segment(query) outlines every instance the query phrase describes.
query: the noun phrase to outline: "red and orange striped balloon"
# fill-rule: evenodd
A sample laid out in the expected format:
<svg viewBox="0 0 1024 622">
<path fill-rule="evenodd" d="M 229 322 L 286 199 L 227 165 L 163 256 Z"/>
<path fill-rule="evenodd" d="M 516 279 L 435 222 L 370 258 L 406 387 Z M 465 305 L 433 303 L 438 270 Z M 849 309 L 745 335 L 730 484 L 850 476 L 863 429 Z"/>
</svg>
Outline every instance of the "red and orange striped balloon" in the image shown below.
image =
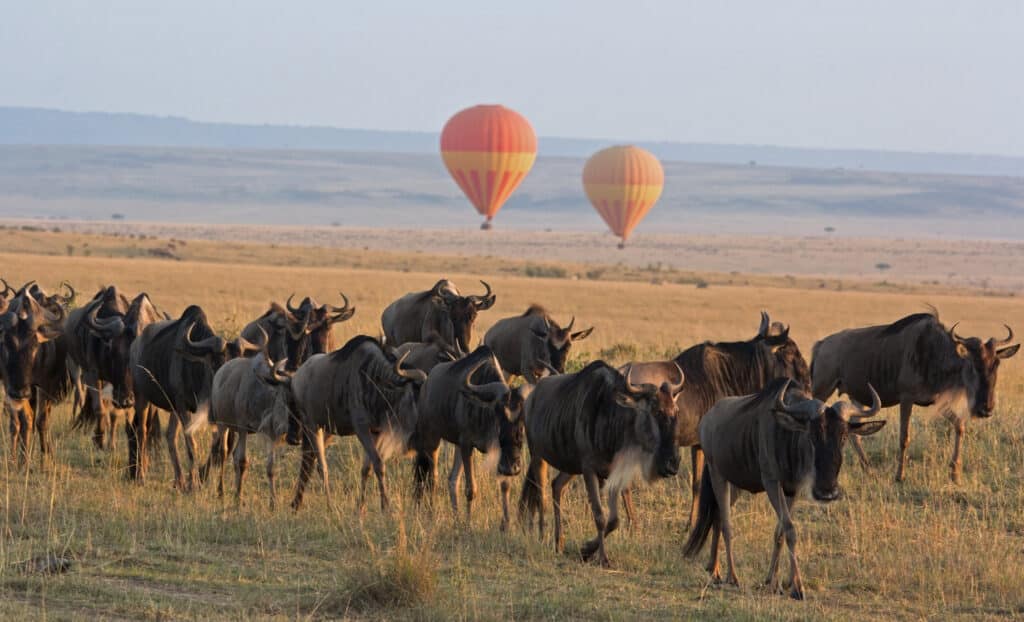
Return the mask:
<svg viewBox="0 0 1024 622">
<path fill-rule="evenodd" d="M 530 170 L 536 158 L 537 140 L 530 123 L 519 113 L 499 105 L 479 105 L 459 111 L 446 124 L 441 134 L 441 152 L 445 165 L 456 182 L 479 212 L 487 218 L 481 228 L 488 229 L 493 218 Z"/>
<path fill-rule="evenodd" d="M 631 232 L 654 205 L 660 196 L 664 185 L 664 174 L 661 164 L 653 154 L 641 148 L 633 146 L 613 146 L 597 152 L 585 164 L 583 172 L 583 185 L 588 198 L 596 210 L 608 225 L 612 232 L 622 239 L 618 247 L 623 248 Z"/>
</svg>

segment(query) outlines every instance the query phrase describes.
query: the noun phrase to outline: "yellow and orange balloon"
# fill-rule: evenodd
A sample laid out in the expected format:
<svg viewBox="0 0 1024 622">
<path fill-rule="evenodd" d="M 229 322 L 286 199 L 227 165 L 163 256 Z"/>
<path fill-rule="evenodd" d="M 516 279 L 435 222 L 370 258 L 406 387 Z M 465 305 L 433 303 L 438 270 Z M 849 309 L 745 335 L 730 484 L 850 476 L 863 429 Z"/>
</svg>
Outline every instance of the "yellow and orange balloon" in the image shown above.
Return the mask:
<svg viewBox="0 0 1024 622">
<path fill-rule="evenodd" d="M 487 217 L 481 228 L 489 229 L 493 218 L 530 170 L 536 158 L 537 140 L 532 126 L 521 114 L 499 105 L 479 105 L 459 111 L 446 124 L 441 134 L 441 154 L 447 169 L 479 213 Z"/>
<path fill-rule="evenodd" d="M 634 146 L 613 146 L 597 152 L 586 162 L 583 172 L 583 184 L 587 197 L 615 235 L 622 238 L 618 248 L 623 248 L 631 232 L 656 203 L 662 192 L 664 181 L 664 171 L 658 159 L 648 151 Z"/>
</svg>

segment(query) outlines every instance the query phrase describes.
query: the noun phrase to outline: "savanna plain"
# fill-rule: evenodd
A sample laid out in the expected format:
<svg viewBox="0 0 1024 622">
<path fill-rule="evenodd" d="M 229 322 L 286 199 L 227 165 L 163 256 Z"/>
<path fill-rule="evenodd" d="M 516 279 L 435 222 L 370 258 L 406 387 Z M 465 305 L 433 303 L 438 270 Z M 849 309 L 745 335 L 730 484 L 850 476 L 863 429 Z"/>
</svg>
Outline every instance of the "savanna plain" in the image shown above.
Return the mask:
<svg viewBox="0 0 1024 622">
<path fill-rule="evenodd" d="M 363 513 L 356 507 L 360 450 L 353 438 L 337 439 L 328 449 L 335 494 L 330 508 L 316 480 L 301 511 L 268 510 L 263 443 L 255 442 L 241 508 L 209 485 L 189 495 L 174 491 L 165 449 L 157 449 L 146 486 L 125 482 L 125 442 L 119 421 L 118 445 L 112 453 L 96 451 L 87 435 L 71 428 L 69 405 L 58 407 L 51 428 L 55 452 L 43 465 L 35 455 L 27 472 L 4 460 L 0 496 L 0 617 L 75 619 L 640 619 L 923 619 L 1024 617 L 1024 361 L 1006 360 L 1000 373 L 998 410 L 992 419 L 969 422 L 962 482 L 954 485 L 947 476 L 953 438 L 948 423 L 928 408 L 915 411 L 906 482 L 893 482 L 899 422 L 893 409 L 884 413 L 890 425 L 864 443 L 873 466 L 862 472 L 848 447 L 841 479 L 847 497 L 826 507 L 806 500 L 796 506 L 798 552 L 809 598 L 798 603 L 758 587 L 767 567 L 775 518 L 764 496 L 740 498 L 733 516 L 740 589 L 709 586 L 704 562 L 681 557 L 689 506 L 688 471 L 636 491 L 637 520 L 608 539 L 612 570 L 580 563 L 572 553 L 595 529 L 579 480 L 565 493 L 567 555 L 514 526 L 501 534 L 497 482 L 492 473 L 478 471 L 479 496 L 471 525 L 453 516 L 440 490 L 431 507 L 413 505 L 410 463 L 399 457 L 387 465 L 393 507 L 382 514 L 373 494 Z M 177 241 L 172 259 L 151 257 L 138 247 L 166 247 L 169 241 L 8 229 L 0 231 L 0 274 L 13 284 L 35 279 L 50 290 L 66 279 L 78 289 L 80 302 L 111 282 L 131 295 L 146 290 L 160 308 L 175 316 L 191 303 L 203 305 L 214 327 L 233 337 L 244 324 L 293 292 L 337 304 L 342 290 L 358 309 L 353 319 L 334 328 L 338 345 L 357 333 L 379 334 L 379 312 L 392 300 L 409 291 L 428 289 L 442 275 L 473 292 L 486 279 L 497 294 L 496 306 L 478 317 L 477 337 L 499 318 L 519 313 L 532 301 L 546 305 L 555 316 L 597 329 L 573 351 L 573 370 L 597 357 L 613 363 L 668 358 L 697 342 L 748 339 L 756 333 L 762 308 L 787 325 L 808 359 L 814 341 L 844 327 L 890 322 L 932 304 L 964 334 L 1002 337 L 1004 322 L 1024 333 L 1024 301 L 1013 295 L 927 284 L 845 287 L 840 282 L 758 276 L 701 274 L 669 279 L 651 274 L 552 264 L 541 270 L 524 261 L 344 248 L 291 247 L 235 242 Z M 291 447 L 278 462 L 278 488 L 287 496 L 297 473 L 299 451 Z M 29 561 L 50 555 L 71 560 L 68 572 L 37 574 Z M 204 435 L 199 444 L 203 460 L 210 446 Z"/>
</svg>

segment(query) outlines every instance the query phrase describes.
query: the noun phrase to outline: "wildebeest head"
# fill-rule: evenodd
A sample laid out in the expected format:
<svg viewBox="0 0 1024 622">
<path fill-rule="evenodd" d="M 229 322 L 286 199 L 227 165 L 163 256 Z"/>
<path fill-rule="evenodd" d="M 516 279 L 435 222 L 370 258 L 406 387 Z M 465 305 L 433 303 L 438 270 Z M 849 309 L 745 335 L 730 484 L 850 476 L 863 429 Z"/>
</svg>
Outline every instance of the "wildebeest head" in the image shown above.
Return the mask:
<svg viewBox="0 0 1024 622">
<path fill-rule="evenodd" d="M 518 475 L 522 467 L 522 452 L 525 436 L 525 426 L 523 416 L 523 406 L 530 390 L 530 386 L 526 385 L 512 389 L 506 382 L 498 361 L 491 355 L 472 367 L 466 375 L 462 393 L 477 406 L 493 412 L 495 423 L 498 429 L 498 445 L 500 452 L 497 468 L 499 475 L 512 476 Z M 482 367 L 489 364 L 491 365 L 484 384 L 474 384 L 473 377 Z"/>
<path fill-rule="evenodd" d="M 115 287 L 111 286 L 100 291 L 87 306 L 84 323 L 91 333 L 100 339 L 103 344 L 105 364 L 109 366 L 113 403 L 119 408 L 129 408 L 134 402 L 130 361 L 130 351 L 132 343 L 147 325 L 160 320 L 161 316 L 146 293 L 141 293 L 127 305 L 127 310 L 123 310 L 124 300 Z M 106 313 L 102 318 L 99 313 Z"/>
<path fill-rule="evenodd" d="M 40 305 L 24 287 L 16 295 L 5 313 L 0 316 L 0 359 L 3 365 L 6 379 L 6 390 L 10 400 L 26 402 L 30 398 L 31 392 L 33 368 L 40 348 L 46 341 L 57 337 L 62 333 L 63 309 L 54 313 Z"/>
<path fill-rule="evenodd" d="M 771 349 L 773 369 L 769 370 L 768 378 L 790 378 L 796 381 L 797 385 L 808 393 L 811 389 L 811 380 L 810 371 L 806 361 L 795 342 L 789 336 L 789 327 L 777 322 L 771 322 L 767 312 L 762 311 L 760 328 L 754 341 L 761 341 Z"/>
<path fill-rule="evenodd" d="M 61 282 L 60 287 L 64 289 L 66 293 L 64 294 L 57 293 L 49 296 L 36 282 L 32 281 L 24 287 L 28 293 L 42 306 L 55 313 L 58 308 L 68 309 L 73 304 L 76 297 L 76 292 L 72 286 L 66 281 Z"/>
<path fill-rule="evenodd" d="M 543 341 L 546 348 L 551 370 L 536 370 L 539 376 L 545 371 L 551 371 L 564 374 L 567 359 L 573 343 L 588 338 L 593 331 L 593 327 L 576 332 L 572 332 L 575 322 L 575 316 L 572 317 L 568 325 L 563 328 L 549 316 L 543 308 L 535 305 L 530 307 L 524 315 L 536 315 L 543 319 L 543 326 L 538 322 L 531 330 L 535 338 Z"/>
<path fill-rule="evenodd" d="M 431 291 L 440 313 L 439 324 L 433 328 L 444 337 L 448 342 L 458 346 L 463 353 L 471 351 L 472 335 L 472 328 L 479 311 L 490 309 L 495 302 L 496 297 L 493 293 L 489 284 L 481 280 L 486 290 L 483 295 L 474 295 L 462 296 L 448 280 L 440 280 Z"/>
<path fill-rule="evenodd" d="M 624 374 L 624 389 L 615 396 L 619 406 L 636 411 L 634 431 L 637 440 L 645 452 L 654 454 L 655 458 L 652 465 L 654 472 L 645 474 L 648 480 L 655 474 L 659 477 L 672 477 L 679 471 L 680 458 L 676 438 L 676 429 L 678 422 L 678 409 L 675 401 L 684 384 L 684 374 L 677 364 L 673 364 L 677 372 L 676 378 L 664 382 L 659 386 L 652 384 L 635 385 L 631 379 L 632 365 L 628 366 Z"/>
<path fill-rule="evenodd" d="M 268 435 L 272 438 L 277 438 L 283 435 L 297 432 L 299 424 L 298 411 L 291 387 L 293 373 L 286 370 L 286 360 L 282 359 L 275 364 L 264 353 L 259 359 L 255 371 L 256 378 L 270 389 L 274 397 L 272 404 L 267 411 L 261 414 L 259 427 L 257 431 Z"/>
<path fill-rule="evenodd" d="M 1013 340 L 1014 334 L 1011 328 L 1007 325 L 1008 337 L 998 341 L 993 338 L 983 342 L 977 337 L 962 338 L 955 333 L 956 323 L 948 332 L 956 347 L 956 354 L 966 363 L 961 367 L 963 384 L 967 389 L 968 405 L 972 416 L 983 418 L 991 416 L 994 412 L 996 401 L 996 385 L 1000 360 L 1014 356 L 1018 351 L 1021 344 L 1009 345 Z"/>
<path fill-rule="evenodd" d="M 331 330 L 334 324 L 346 321 L 354 315 L 355 311 L 344 293 L 339 292 L 344 302 L 342 307 L 324 304 L 319 306 L 311 297 L 305 297 L 297 307 L 292 305 L 294 293 L 287 299 L 285 307 L 273 303 L 271 307 L 284 321 L 286 353 L 289 369 L 293 371 L 311 355 L 325 353 L 332 349 Z"/>
<path fill-rule="evenodd" d="M 185 331 L 183 340 L 179 347 L 179 351 L 187 360 L 206 364 L 215 372 L 223 365 L 227 358 L 227 342 L 223 337 L 216 335 L 206 323 L 193 321 L 189 323 Z"/>
<path fill-rule="evenodd" d="M 878 413 L 881 408 L 881 401 L 875 389 L 869 384 L 868 388 L 873 400 L 871 407 L 862 406 L 851 398 L 851 402 L 839 401 L 829 406 L 817 399 L 801 399 L 789 404 L 785 404 L 785 397 L 791 381 L 787 379 L 778 393 L 773 411 L 776 422 L 784 429 L 802 435 L 806 434 L 813 449 L 813 475 L 811 491 L 814 500 L 828 502 L 840 499 L 842 492 L 837 482 L 843 461 L 843 449 L 849 434 L 865 436 L 878 432 L 885 424 L 886 420 L 866 420 Z M 777 443 L 775 447 L 776 452 L 794 451 L 793 444 Z M 775 458 L 782 463 L 789 462 L 791 457 L 779 455 Z"/>
</svg>

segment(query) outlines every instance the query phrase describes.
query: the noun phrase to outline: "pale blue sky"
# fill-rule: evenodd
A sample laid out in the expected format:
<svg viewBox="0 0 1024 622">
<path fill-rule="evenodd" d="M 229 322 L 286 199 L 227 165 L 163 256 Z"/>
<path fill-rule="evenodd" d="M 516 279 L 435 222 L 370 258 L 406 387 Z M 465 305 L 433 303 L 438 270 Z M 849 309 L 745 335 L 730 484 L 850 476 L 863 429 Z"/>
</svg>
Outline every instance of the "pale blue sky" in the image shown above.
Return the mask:
<svg viewBox="0 0 1024 622">
<path fill-rule="evenodd" d="M 526 114 L 541 135 L 704 142 L 1024 154 L 1024 1 L 771 1 L 660 2 L 548 1 L 287 2 L 10 0 L 4 6 L 0 28 L 0 104 L 184 116 L 199 120 L 437 131 L 456 110 L 475 103 L 502 102 Z"/>
</svg>

